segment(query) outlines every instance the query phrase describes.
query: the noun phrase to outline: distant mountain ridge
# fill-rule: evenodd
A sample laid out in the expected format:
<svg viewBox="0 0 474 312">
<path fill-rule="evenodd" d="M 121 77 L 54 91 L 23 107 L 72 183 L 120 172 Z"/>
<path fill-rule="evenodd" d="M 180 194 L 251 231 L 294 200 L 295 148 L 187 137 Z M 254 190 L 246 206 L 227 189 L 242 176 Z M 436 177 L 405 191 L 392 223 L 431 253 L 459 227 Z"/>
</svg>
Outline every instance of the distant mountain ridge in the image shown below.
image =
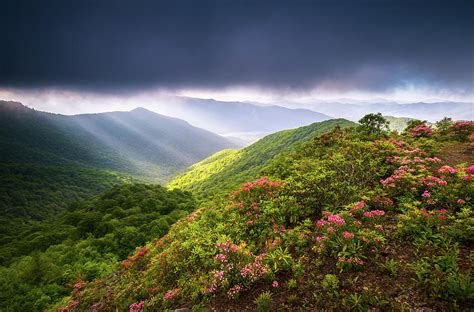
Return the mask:
<svg viewBox="0 0 474 312">
<path fill-rule="evenodd" d="M 445 117 L 449 117 L 456 120 L 474 120 L 474 103 L 458 102 L 440 102 L 426 103 L 422 102 L 402 104 L 394 102 L 370 103 L 365 104 L 361 103 L 356 104 L 335 102 L 319 103 L 290 104 L 295 107 L 304 107 L 318 111 L 327 114 L 341 118 L 345 118 L 356 121 L 368 113 L 374 113 L 379 112 L 384 115 L 388 115 L 396 117 L 405 117 L 432 121 L 436 121 Z"/>
<path fill-rule="evenodd" d="M 250 132 L 254 133 L 261 132 L 266 134 L 307 125 L 316 122 L 327 120 L 333 117 L 307 109 L 302 109 L 298 108 L 294 109 L 275 105 L 267 106 L 257 105 L 244 102 L 229 102 L 217 101 L 213 99 L 204 99 L 181 97 L 177 97 L 171 105 L 159 105 L 155 108 L 163 114 L 183 119 L 194 125 L 219 134 L 226 134 Z"/>
<path fill-rule="evenodd" d="M 20 103 L 0 101 L 0 163 L 35 163 L 45 165 L 70 165 L 114 170 L 163 179 L 220 150 L 238 146 L 228 140 L 211 132 L 195 127 L 182 120 L 158 114 L 139 107 L 129 112 L 116 112 L 67 116 L 42 112 L 27 108 Z"/>
</svg>

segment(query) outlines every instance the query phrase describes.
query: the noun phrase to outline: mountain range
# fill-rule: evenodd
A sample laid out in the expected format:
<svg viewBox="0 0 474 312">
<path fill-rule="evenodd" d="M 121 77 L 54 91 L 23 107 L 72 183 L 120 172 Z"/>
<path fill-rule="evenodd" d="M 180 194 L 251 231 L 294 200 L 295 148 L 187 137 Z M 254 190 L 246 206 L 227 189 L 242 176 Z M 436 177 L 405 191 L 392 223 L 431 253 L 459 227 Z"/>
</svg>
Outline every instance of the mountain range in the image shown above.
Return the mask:
<svg viewBox="0 0 474 312">
<path fill-rule="evenodd" d="M 293 109 L 276 105 L 263 105 L 241 102 L 231 102 L 217 101 L 213 99 L 204 99 L 184 97 L 175 97 L 170 99 L 171 103 L 158 104 L 150 108 L 163 114 L 186 120 L 193 125 L 226 136 L 238 136 L 242 137 L 242 134 L 253 135 L 256 137 L 261 137 L 267 134 L 282 130 L 294 128 L 333 118 L 328 115 L 307 109 L 301 109 L 297 108 Z"/>
<path fill-rule="evenodd" d="M 341 102 L 313 102 L 309 101 L 305 103 L 286 103 L 286 105 L 293 107 L 302 107 L 340 118 L 344 118 L 356 121 L 368 113 L 380 112 L 384 115 L 388 115 L 396 117 L 406 117 L 423 120 L 433 121 L 437 121 L 445 117 L 449 117 L 455 120 L 474 120 L 474 104 L 463 102 L 451 102 L 447 101 L 441 102 L 426 103 L 422 102 L 401 104 L 401 103 L 387 101 L 379 102 L 359 102 L 355 103 L 351 101 Z"/>
<path fill-rule="evenodd" d="M 26 163 L 88 167 L 120 171 L 135 175 L 163 180 L 192 164 L 205 158 L 220 150 L 238 146 L 225 138 L 205 130 L 193 126 L 182 120 L 158 114 L 139 107 L 129 112 L 116 112 L 67 116 L 63 115 L 41 112 L 28 108 L 19 103 L 0 101 L 0 163 Z"/>
</svg>

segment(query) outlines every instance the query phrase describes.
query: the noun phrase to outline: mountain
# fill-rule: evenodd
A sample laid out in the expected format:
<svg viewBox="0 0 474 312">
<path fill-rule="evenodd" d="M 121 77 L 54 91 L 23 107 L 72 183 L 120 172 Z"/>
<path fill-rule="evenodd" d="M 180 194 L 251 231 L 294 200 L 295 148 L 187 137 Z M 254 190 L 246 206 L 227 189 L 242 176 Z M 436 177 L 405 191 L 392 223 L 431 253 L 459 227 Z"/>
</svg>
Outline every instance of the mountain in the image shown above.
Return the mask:
<svg viewBox="0 0 474 312">
<path fill-rule="evenodd" d="M 316 135 L 332 130 L 337 126 L 344 128 L 350 127 L 355 125 L 355 123 L 342 119 L 334 119 L 315 123 L 310 125 L 294 129 L 281 131 L 267 136 L 247 147 L 239 150 L 223 150 L 200 162 L 193 165 L 184 173 L 174 178 L 169 182 L 168 187 L 188 190 L 200 195 L 207 196 L 220 192 L 226 192 L 240 184 L 258 177 L 265 166 L 280 154 L 290 152 L 296 147 L 310 140 Z"/>
<path fill-rule="evenodd" d="M 380 112 L 384 115 L 399 117 L 406 117 L 423 120 L 436 121 L 445 117 L 449 117 L 455 120 L 474 120 L 474 104 L 461 102 L 442 102 L 426 103 L 422 102 L 414 103 L 402 104 L 390 102 L 372 103 L 362 103 L 358 104 L 333 102 L 311 104 L 307 103 L 295 106 L 306 107 L 320 112 L 341 118 L 345 118 L 356 121 L 368 113 Z"/>
<path fill-rule="evenodd" d="M 30 163 L 46 165 L 54 165 L 75 166 L 113 170 L 162 180 L 198 161 L 220 150 L 238 146 L 226 139 L 208 131 L 195 127 L 182 120 L 165 116 L 140 108 L 127 112 L 116 112 L 67 116 L 36 111 L 15 102 L 0 101 L 0 163 Z"/>
<path fill-rule="evenodd" d="M 392 131 L 396 131 L 400 133 L 404 131 L 404 130 L 407 126 L 409 121 L 414 120 L 413 118 L 402 117 L 384 116 L 383 116 L 389 123 L 389 129 Z"/>
<path fill-rule="evenodd" d="M 285 107 L 273 105 L 269 106 L 264 106 L 241 102 L 228 102 L 218 101 L 211 99 L 203 99 L 182 97 L 172 98 L 172 104 L 159 105 L 152 107 L 163 114 L 183 119 L 196 126 L 223 135 L 236 135 L 244 133 L 261 133 L 260 136 L 282 130 L 294 128 L 329 119 L 332 118 L 327 115 L 306 109 L 290 109 Z"/>
</svg>

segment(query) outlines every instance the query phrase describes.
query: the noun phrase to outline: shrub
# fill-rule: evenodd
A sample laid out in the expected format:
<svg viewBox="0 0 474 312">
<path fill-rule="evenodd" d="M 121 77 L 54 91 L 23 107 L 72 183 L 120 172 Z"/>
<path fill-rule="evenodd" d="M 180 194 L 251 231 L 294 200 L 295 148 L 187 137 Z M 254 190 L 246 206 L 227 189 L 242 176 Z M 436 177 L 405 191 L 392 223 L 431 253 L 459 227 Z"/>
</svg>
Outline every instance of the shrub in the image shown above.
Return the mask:
<svg viewBox="0 0 474 312">
<path fill-rule="evenodd" d="M 272 296 L 271 292 L 267 291 L 262 293 L 255 299 L 254 303 L 255 303 L 257 307 L 257 311 L 263 312 L 267 312 L 271 311 L 272 307 Z"/>
</svg>

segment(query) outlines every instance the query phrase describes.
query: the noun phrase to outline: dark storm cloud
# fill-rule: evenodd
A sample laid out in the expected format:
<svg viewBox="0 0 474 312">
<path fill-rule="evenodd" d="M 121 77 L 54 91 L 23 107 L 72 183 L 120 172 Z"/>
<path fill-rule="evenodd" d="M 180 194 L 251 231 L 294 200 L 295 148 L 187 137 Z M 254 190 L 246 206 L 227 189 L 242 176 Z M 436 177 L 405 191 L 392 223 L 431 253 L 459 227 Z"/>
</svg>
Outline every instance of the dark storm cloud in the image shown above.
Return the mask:
<svg viewBox="0 0 474 312">
<path fill-rule="evenodd" d="M 473 36 L 474 24 L 472 14 L 474 7 L 471 1 L 355 1 L 290 1 L 109 1 L 25 1 L 3 1 L 0 7 L 0 87 L 42 87 L 55 86 L 91 89 L 137 89 L 155 86 L 174 88 L 201 87 L 216 88 L 234 85 L 254 85 L 273 88 L 307 88 L 323 82 L 338 88 L 355 88 L 369 90 L 383 90 L 407 81 L 423 80 L 429 83 L 468 89 L 473 82 Z"/>
</svg>

